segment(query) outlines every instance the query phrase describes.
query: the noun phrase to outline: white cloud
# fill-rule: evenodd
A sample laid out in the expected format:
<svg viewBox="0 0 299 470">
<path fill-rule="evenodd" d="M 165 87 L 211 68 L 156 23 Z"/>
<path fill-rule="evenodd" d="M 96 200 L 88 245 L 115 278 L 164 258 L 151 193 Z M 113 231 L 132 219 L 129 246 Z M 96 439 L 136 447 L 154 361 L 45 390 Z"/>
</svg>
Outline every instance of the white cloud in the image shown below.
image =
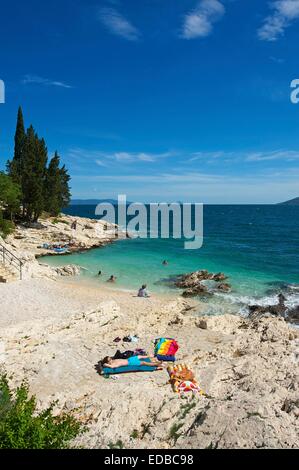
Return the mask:
<svg viewBox="0 0 299 470">
<path fill-rule="evenodd" d="M 123 16 L 114 8 L 102 8 L 99 13 L 99 18 L 100 20 L 110 32 L 114 34 L 122 37 L 130 41 L 137 41 L 140 37 L 140 33 L 136 27 L 134 26 Z"/>
<path fill-rule="evenodd" d="M 293 150 L 288 150 L 280 149 L 278 150 L 268 151 L 260 152 L 262 151 L 250 152 L 227 152 L 223 151 L 207 152 L 193 152 L 190 156 L 186 161 L 188 163 L 199 161 L 206 163 L 219 163 L 219 158 L 222 162 L 235 164 L 234 163 L 238 162 L 253 162 L 273 161 L 290 162 L 294 161 L 299 160 L 299 151 Z"/>
<path fill-rule="evenodd" d="M 217 159 L 221 157 L 225 157 L 229 154 L 222 151 L 217 151 L 213 152 L 196 152 L 192 153 L 190 159 L 187 161 L 191 162 L 199 160 L 202 160 L 207 161 Z"/>
<path fill-rule="evenodd" d="M 222 3 L 218 0 L 201 0 L 195 9 L 187 14 L 184 20 L 183 29 L 181 35 L 184 39 L 192 39 L 200 37 L 206 37 L 212 32 L 214 23 L 221 19 L 225 12 L 225 9 Z"/>
<path fill-rule="evenodd" d="M 60 81 L 56 81 L 38 76 L 36 75 L 31 75 L 27 74 L 29 75 L 25 75 L 22 81 L 23 84 L 38 84 L 48 86 L 54 86 L 68 89 L 73 88 L 72 86 Z"/>
<path fill-rule="evenodd" d="M 285 61 L 284 59 L 275 57 L 274 56 L 270 56 L 270 60 L 275 63 L 279 64 L 283 64 Z"/>
<path fill-rule="evenodd" d="M 132 152 L 118 151 L 109 153 L 99 150 L 91 150 L 79 148 L 73 148 L 68 151 L 67 156 L 76 160 L 94 160 L 98 166 L 106 167 L 113 162 L 128 164 L 138 162 L 154 162 L 162 158 L 172 157 L 177 154 L 174 152 L 155 153 L 137 152 Z"/>
<path fill-rule="evenodd" d="M 157 154 L 144 153 L 144 152 L 137 153 L 119 152 L 115 152 L 115 153 L 106 155 L 106 157 L 119 162 L 133 162 L 138 161 L 149 162 L 153 162 L 160 158 L 164 158 L 173 155 L 169 152 L 168 152 Z"/>
<path fill-rule="evenodd" d="M 259 39 L 267 41 L 275 41 L 285 34 L 285 29 L 290 26 L 292 22 L 299 18 L 299 0 L 277 0 L 271 3 L 271 8 L 273 9 L 273 13 L 266 18 L 262 27 L 258 31 L 258 35 Z"/>
<path fill-rule="evenodd" d="M 105 167 L 107 167 L 107 164 L 101 160 L 100 159 L 96 159 L 95 162 L 98 166 Z"/>
<path fill-rule="evenodd" d="M 98 166 L 105 167 L 109 167 L 113 164 L 128 165 L 136 163 L 153 163 L 163 159 L 177 157 L 176 163 L 185 168 L 185 165 L 191 165 L 196 167 L 197 162 L 212 165 L 224 164 L 228 166 L 238 163 L 255 163 L 271 161 L 286 162 L 284 163 L 294 162 L 299 160 L 299 150 L 282 149 L 263 151 L 240 152 L 236 151 L 224 151 L 220 150 L 214 151 L 198 151 L 190 153 L 183 151 L 170 151 L 162 153 L 136 152 L 119 151 L 107 152 L 100 150 L 90 150 L 82 148 L 73 148 L 68 150 L 67 157 L 75 161 L 83 163 L 87 161 L 94 161 Z"/>
<path fill-rule="evenodd" d="M 277 150 L 279 151 L 267 152 L 259 152 L 248 154 L 247 158 L 246 156 L 246 161 L 251 162 L 272 161 L 276 160 L 289 162 L 299 160 L 299 151 L 287 150 Z"/>
</svg>

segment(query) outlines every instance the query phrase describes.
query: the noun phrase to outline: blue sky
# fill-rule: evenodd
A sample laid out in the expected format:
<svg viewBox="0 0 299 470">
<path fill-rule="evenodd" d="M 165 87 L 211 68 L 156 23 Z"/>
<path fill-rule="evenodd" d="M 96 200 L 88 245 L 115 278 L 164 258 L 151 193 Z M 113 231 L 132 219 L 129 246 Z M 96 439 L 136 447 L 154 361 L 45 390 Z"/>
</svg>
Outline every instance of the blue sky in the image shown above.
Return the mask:
<svg viewBox="0 0 299 470">
<path fill-rule="evenodd" d="M 210 203 L 269 203 L 299 196 L 299 106 L 290 102 L 290 82 L 299 77 L 299 0 L 59 0 L 45 1 L 29 0 L 25 2 L 11 0 L 1 4 L 0 55 L 0 77 L 6 84 L 6 103 L 0 105 L 0 168 L 12 154 L 15 123 L 18 104 L 22 105 L 27 125 L 33 123 L 38 133 L 46 138 L 50 155 L 57 149 L 71 172 L 73 196 L 77 198 L 103 198 L 126 194 L 130 200 L 147 201 L 177 200 Z"/>
</svg>

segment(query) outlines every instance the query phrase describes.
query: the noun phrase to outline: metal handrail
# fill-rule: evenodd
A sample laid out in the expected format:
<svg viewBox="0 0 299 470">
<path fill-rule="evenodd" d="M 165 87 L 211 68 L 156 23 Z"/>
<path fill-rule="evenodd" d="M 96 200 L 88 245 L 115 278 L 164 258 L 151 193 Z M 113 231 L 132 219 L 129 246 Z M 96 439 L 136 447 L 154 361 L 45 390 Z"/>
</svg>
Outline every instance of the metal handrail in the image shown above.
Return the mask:
<svg viewBox="0 0 299 470">
<path fill-rule="evenodd" d="M 18 271 L 19 272 L 20 280 L 22 280 L 22 271 L 23 263 L 19 258 L 9 251 L 6 247 L 1 244 L 0 245 L 0 253 L 2 253 L 2 256 L 3 264 L 6 265 L 8 260 L 10 262 L 9 264 L 14 266 Z"/>
</svg>

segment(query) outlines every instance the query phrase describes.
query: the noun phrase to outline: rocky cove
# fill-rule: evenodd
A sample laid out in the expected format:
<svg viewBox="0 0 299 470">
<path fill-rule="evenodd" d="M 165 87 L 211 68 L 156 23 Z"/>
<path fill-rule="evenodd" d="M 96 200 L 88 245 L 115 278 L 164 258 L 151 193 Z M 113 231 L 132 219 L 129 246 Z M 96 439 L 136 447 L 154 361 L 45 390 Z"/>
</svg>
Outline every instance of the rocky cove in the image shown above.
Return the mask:
<svg viewBox="0 0 299 470">
<path fill-rule="evenodd" d="M 50 266 L 43 262 L 42 257 L 56 255 L 63 256 L 71 253 L 84 251 L 98 247 L 102 247 L 117 240 L 117 235 L 116 226 L 105 221 L 74 217 L 63 214 L 59 217 L 46 218 L 42 219 L 38 224 L 24 225 L 17 225 L 15 231 L 4 240 L 0 238 L 0 244 L 6 248 L 23 263 L 22 271 L 23 279 L 38 278 L 44 277 L 55 278 L 60 275 L 77 275 L 80 271 L 80 267 L 76 266 L 69 266 L 66 261 L 66 267 L 58 268 Z M 76 228 L 71 228 L 75 225 Z"/>
<path fill-rule="evenodd" d="M 281 318 L 244 319 L 237 316 L 226 315 L 219 317 L 194 317 L 194 305 L 191 300 L 163 298 L 139 299 L 122 292 L 100 291 L 94 287 L 86 287 L 72 281 L 57 282 L 40 279 L 23 282 L 24 289 L 16 289 L 17 283 L 0 286 L 2 304 L 1 325 L 1 366 L 7 370 L 15 386 L 26 377 L 42 408 L 57 399 L 56 412 L 71 411 L 87 426 L 87 431 L 72 444 L 90 448 L 108 447 L 120 442 L 124 448 L 292 448 L 298 447 L 298 353 L 298 333 Z M 114 344 L 114 338 L 133 333 L 139 337 L 138 345 L 152 355 L 154 338 L 161 335 L 176 338 L 180 347 L 176 360 L 189 363 L 207 397 L 189 394 L 181 398 L 171 388 L 166 370 L 149 373 L 124 374 L 115 380 L 100 377 L 95 369 L 95 364 L 107 354 L 130 348 L 127 343 Z M 13 304 L 7 300 L 8 295 L 17 297 Z"/>
<path fill-rule="evenodd" d="M 40 265 L 36 257 L 48 253 L 49 249 L 41 248 L 45 243 L 68 243 L 70 236 L 75 244 L 84 243 L 84 248 L 109 243 L 113 240 L 103 223 L 78 219 L 75 234 L 69 226 L 74 219 L 62 216 L 64 221 L 43 221 L 43 230 L 18 227 L 16 232 L 3 243 L 24 261 L 24 280 L 0 285 L 1 310 L 0 319 L 0 355 L 1 369 L 8 372 L 12 385 L 17 386 L 25 377 L 32 393 L 36 394 L 40 410 L 57 399 L 56 413 L 66 410 L 75 414 L 87 427 L 87 431 L 73 442 L 73 446 L 92 448 L 119 446 L 131 448 L 297 448 L 299 443 L 299 403 L 298 385 L 299 333 L 281 317 L 253 315 L 250 319 L 235 315 L 207 316 L 201 314 L 200 300 L 179 295 L 153 296 L 147 300 L 138 298 L 132 293 L 86 284 L 71 276 L 66 278 L 60 274 L 75 274 L 75 267 L 57 268 Z M 180 346 L 176 361 L 188 363 L 206 396 L 187 394 L 181 397 L 173 392 L 166 370 L 117 376 L 116 380 L 104 378 L 97 373 L 95 366 L 105 355 L 133 347 L 122 341 L 116 345 L 114 338 L 132 334 L 139 337 L 138 345 L 152 355 L 154 338 L 161 336 L 176 338 Z M 190 277 L 197 283 L 212 275 L 202 271 Z M 178 280 L 180 288 L 192 289 L 190 278 L 184 277 Z M 213 275 L 217 284 L 227 282 L 224 275 Z"/>
</svg>

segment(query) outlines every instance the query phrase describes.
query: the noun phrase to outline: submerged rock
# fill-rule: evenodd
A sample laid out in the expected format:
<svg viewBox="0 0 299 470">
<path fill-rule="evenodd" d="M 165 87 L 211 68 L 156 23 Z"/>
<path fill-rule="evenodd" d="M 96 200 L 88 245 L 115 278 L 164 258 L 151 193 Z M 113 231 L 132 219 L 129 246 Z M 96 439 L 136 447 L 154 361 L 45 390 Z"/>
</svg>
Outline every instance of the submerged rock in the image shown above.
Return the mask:
<svg viewBox="0 0 299 470">
<path fill-rule="evenodd" d="M 61 267 L 55 268 L 56 273 L 61 276 L 74 276 L 79 275 L 81 270 L 79 266 L 75 265 L 66 265 Z"/>
<path fill-rule="evenodd" d="M 227 279 L 227 276 L 223 273 L 218 273 L 213 275 L 213 280 L 217 282 L 219 282 L 223 281 Z"/>
<path fill-rule="evenodd" d="M 216 282 L 220 282 L 228 278 L 227 277 L 224 273 L 216 273 L 218 274 L 211 273 L 206 270 L 200 270 L 198 271 L 178 276 L 175 282 L 175 286 L 181 288 L 186 288 L 193 287 L 202 281 L 211 280 Z"/>
<path fill-rule="evenodd" d="M 219 291 L 226 292 L 230 292 L 231 290 L 231 285 L 227 283 L 222 283 L 220 284 L 219 284 L 217 288 Z"/>
<path fill-rule="evenodd" d="M 178 288 L 185 289 L 181 296 L 185 297 L 189 297 L 207 295 L 212 295 L 217 290 L 224 292 L 230 292 L 231 287 L 228 283 L 222 282 L 228 278 L 224 273 L 211 273 L 206 270 L 201 270 L 194 272 L 177 276 L 175 279 L 168 280 L 173 285 Z M 216 284 L 211 286 L 204 283 L 204 281 L 211 281 Z"/>
<path fill-rule="evenodd" d="M 182 294 L 182 296 L 186 298 L 200 295 L 205 295 L 209 294 L 208 288 L 206 286 L 199 283 L 197 285 L 185 290 Z"/>
</svg>

